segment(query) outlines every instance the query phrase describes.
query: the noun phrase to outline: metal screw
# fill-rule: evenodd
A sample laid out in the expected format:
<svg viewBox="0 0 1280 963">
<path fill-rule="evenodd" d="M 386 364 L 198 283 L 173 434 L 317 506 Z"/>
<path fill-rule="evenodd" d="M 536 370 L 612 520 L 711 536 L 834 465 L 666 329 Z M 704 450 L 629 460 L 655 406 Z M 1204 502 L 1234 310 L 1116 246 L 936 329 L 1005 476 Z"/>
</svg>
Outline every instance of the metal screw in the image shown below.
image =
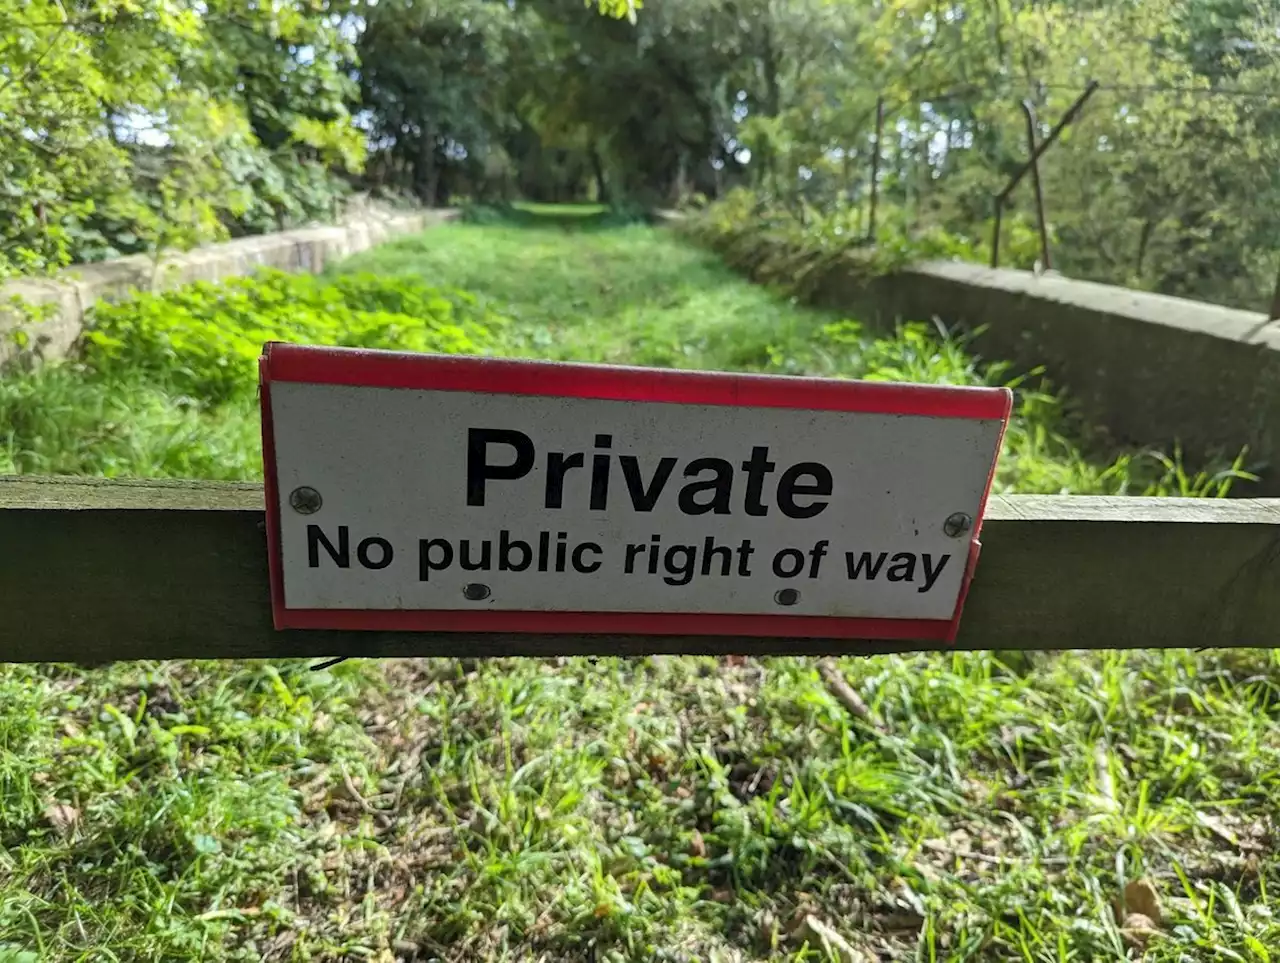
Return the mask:
<svg viewBox="0 0 1280 963">
<path fill-rule="evenodd" d="M 785 606 L 792 606 L 798 603 L 800 599 L 800 592 L 793 588 L 784 588 L 775 593 L 775 602 L 780 605 Z"/>
<path fill-rule="evenodd" d="M 289 495 L 289 504 L 298 514 L 309 515 L 318 512 L 322 505 L 322 498 L 319 492 L 313 488 L 306 486 L 295 488 Z"/>
<path fill-rule="evenodd" d="M 962 513 L 953 513 L 945 520 L 943 528 L 945 533 L 948 537 L 957 538 L 965 534 L 972 528 L 973 520 L 969 515 Z"/>
<path fill-rule="evenodd" d="M 481 583 L 469 583 L 463 587 L 463 594 L 466 599 L 472 601 L 480 601 L 488 598 L 491 594 L 491 590 L 489 586 Z"/>
</svg>

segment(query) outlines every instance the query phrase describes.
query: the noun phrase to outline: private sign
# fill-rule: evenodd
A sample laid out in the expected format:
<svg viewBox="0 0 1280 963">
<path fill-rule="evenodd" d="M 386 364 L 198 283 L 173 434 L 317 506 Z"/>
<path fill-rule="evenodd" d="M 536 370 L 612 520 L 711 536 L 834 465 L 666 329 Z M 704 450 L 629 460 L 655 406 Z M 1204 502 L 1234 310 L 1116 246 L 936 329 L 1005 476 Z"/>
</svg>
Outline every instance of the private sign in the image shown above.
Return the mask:
<svg viewBox="0 0 1280 963">
<path fill-rule="evenodd" d="M 372 629 L 447 632 L 718 635 L 951 641 L 978 555 L 980 524 L 1012 398 L 1008 389 L 944 387 L 483 359 L 268 344 L 260 366 L 272 597 L 276 628 Z"/>
</svg>

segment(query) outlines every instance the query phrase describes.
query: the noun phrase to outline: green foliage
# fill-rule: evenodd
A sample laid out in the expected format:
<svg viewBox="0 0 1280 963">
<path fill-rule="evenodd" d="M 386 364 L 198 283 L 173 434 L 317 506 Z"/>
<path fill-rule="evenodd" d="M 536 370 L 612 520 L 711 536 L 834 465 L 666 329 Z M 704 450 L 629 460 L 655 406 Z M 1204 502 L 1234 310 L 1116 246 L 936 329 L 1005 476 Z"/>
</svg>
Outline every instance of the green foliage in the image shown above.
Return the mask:
<svg viewBox="0 0 1280 963">
<path fill-rule="evenodd" d="M 767 4 L 752 1 L 740 12 L 720 0 L 689 3 L 651 2 L 636 19 L 625 15 L 640 6 L 621 0 L 544 0 L 508 5 L 472 0 L 424 4 L 393 0 L 369 9 L 369 26 L 360 39 L 363 97 L 379 140 L 369 175 L 380 182 L 413 188 L 425 200 L 465 194 L 488 201 L 518 196 L 548 202 L 590 199 L 600 202 L 674 203 L 682 189 L 677 182 L 727 155 L 722 136 L 731 129 L 732 84 L 746 81 L 754 65 L 742 60 L 748 30 Z M 814 0 L 805 0 L 806 10 L 822 5 Z"/>
<path fill-rule="evenodd" d="M 465 291 L 435 287 L 417 278 L 348 273 L 329 278 L 271 272 L 218 284 L 198 283 L 164 294 L 148 294 L 95 308 L 78 363 L 48 364 L 0 378 L 0 473 L 241 479 L 261 476 L 259 420 L 256 404 L 257 364 L 264 343 L 271 340 L 480 355 L 495 350 L 505 339 L 506 321 Z"/>
<path fill-rule="evenodd" d="M 519 959 L 533 951 L 559 961 L 766 960 L 806 963 L 819 959 L 790 921 L 813 914 L 873 959 L 969 960 L 1120 963 L 1133 959 L 1113 915 L 1118 853 L 1130 878 L 1150 878 L 1163 898 L 1165 921 L 1144 960 L 1265 960 L 1280 942 L 1273 862 L 1247 863 L 1238 850 L 1266 844 L 1267 818 L 1280 797 L 1274 650 L 1141 652 L 930 655 L 839 659 L 834 665 L 869 708 L 863 719 L 836 700 L 812 659 L 373 660 L 313 674 L 304 664 L 132 663 L 105 667 L 11 666 L 0 669 L 5 794 L 0 799 L 8 871 L 0 881 L 0 931 L 46 960 L 93 958 L 106 944 L 123 959 L 245 961 L 392 959 L 414 945 L 465 960 Z"/>
<path fill-rule="evenodd" d="M 49 270 L 67 263 L 191 244 L 333 216 L 345 188 L 335 173 L 363 173 L 365 186 L 428 202 L 590 201 L 665 207 L 745 186 L 807 229 L 819 220 L 848 238 L 866 234 L 874 166 L 881 254 L 908 257 L 923 243 L 965 256 L 986 257 L 993 228 L 992 199 L 1028 156 L 1023 100 L 1035 109 L 1042 138 L 1092 78 L 1104 84 L 1039 164 L 1055 267 L 1065 274 L 1254 308 L 1268 307 L 1276 275 L 1274 228 L 1267 213 L 1280 205 L 1280 115 L 1274 17 L 1241 0 L 963 0 L 945 8 L 919 0 L 649 0 L 562 0 L 345 3 L 337 0 L 99 0 L 0 0 L 0 274 Z M 1040 257 L 1030 179 L 1014 191 L 1004 217 L 1003 264 L 1030 269 Z"/>
<path fill-rule="evenodd" d="M 331 169 L 360 170 L 364 147 L 346 105 L 353 86 L 346 71 L 352 52 L 327 4 L 301 0 L 262 4 L 233 0 L 170 3 L 165 0 L 99 0 L 93 3 L 64 3 L 59 0 L 0 0 L 0 141 L 6 146 L 0 162 L 0 276 L 51 270 L 72 262 L 181 247 L 331 211 L 342 190 Z"/>
<path fill-rule="evenodd" d="M 413 189 L 425 199 L 632 201 L 666 207 L 695 196 L 722 198 L 735 186 L 747 186 L 799 220 L 842 217 L 847 235 L 867 234 L 873 165 L 876 172 L 878 221 L 889 239 L 955 239 L 967 255 L 987 258 L 994 225 L 992 199 L 1028 157 L 1024 99 L 1034 108 L 1041 139 L 1093 78 L 1104 84 L 1039 163 L 1055 269 L 1074 276 L 1256 308 L 1267 307 L 1276 276 L 1274 228 L 1267 214 L 1280 203 L 1280 110 L 1270 93 L 1280 87 L 1273 18 L 1238 0 L 1101 0 L 966 0 L 941 9 L 922 0 L 733 0 L 651 0 L 635 23 L 602 16 L 579 0 L 538 0 L 512 5 L 466 0 L 427 4 L 393 0 L 370 7 L 369 28 L 361 38 L 363 100 L 378 138 L 370 179 Z M 1041 258 L 1029 177 L 1013 192 L 1003 216 L 1002 264 L 1029 269 Z M 877 142 L 877 104 L 883 108 L 883 132 Z"/>
<path fill-rule="evenodd" d="M 98 959 L 249 961 L 467 959 L 814 961 L 816 949 L 793 923 L 813 914 L 870 958 L 1125 962 L 1131 957 L 1112 910 L 1117 870 L 1151 879 L 1166 899 L 1164 926 L 1146 951 L 1151 963 L 1205 958 L 1266 960 L 1280 940 L 1272 898 L 1280 876 L 1263 852 L 1280 794 L 1276 652 L 970 653 L 843 659 L 835 666 L 868 708 L 855 716 L 810 659 L 369 660 L 315 673 L 302 664 L 159 663 L 0 667 L 0 935 L 44 960 Z M 1045 386 L 974 357 L 968 343 L 921 323 L 884 336 L 746 282 L 700 247 L 641 224 L 587 231 L 561 206 L 497 224 L 447 226 L 367 252 L 300 298 L 310 331 L 324 310 L 367 332 L 361 312 L 435 316 L 436 284 L 476 290 L 452 316 L 477 325 L 501 309 L 505 345 L 530 356 L 962 384 L 1011 384 L 1019 401 L 996 482 L 1002 490 L 1222 494 L 1240 465 L 1219 474 L 1184 472 L 1177 456 L 1089 457 L 1086 431 Z M 259 316 L 274 330 L 289 282 L 274 276 L 120 308 L 129 332 L 150 346 L 134 363 L 105 350 L 94 366 L 53 365 L 0 380 L 0 425 L 11 426 L 8 469 L 249 477 L 258 472 L 252 372 L 233 356 L 241 388 L 200 372 L 211 354 L 173 343 L 182 338 L 250 337 Z M 179 382 L 231 398 L 213 406 L 175 390 Z M 166 372 L 164 354 L 193 371 Z M 190 316 L 174 328 L 155 315 Z"/>
<path fill-rule="evenodd" d="M 324 875 L 310 808 L 319 804 L 300 792 L 301 783 L 325 774 L 320 800 L 340 790 L 343 771 L 363 776 L 369 747 L 356 718 L 365 675 L 351 667 L 315 674 L 303 663 L 231 667 L 215 663 L 128 663 L 96 671 L 80 666 L 6 666 L 0 670 L 0 738 L 7 749 L 0 770 L 0 833 L 6 841 L 4 882 L 0 886 L 0 933 L 32 952 L 15 955 L 0 948 L 0 960 L 18 963 L 100 958 L 104 951 L 121 960 L 196 959 L 254 961 L 279 958 L 275 951 L 246 944 L 234 934 L 256 917 L 273 927 L 292 913 L 276 899 L 284 880 Z"/>
<path fill-rule="evenodd" d="M 384 0 L 363 10 L 366 25 L 359 39 L 361 101 L 368 107 L 377 150 L 370 169 L 413 193 L 421 200 L 432 205 L 458 191 L 460 178 L 470 175 L 482 185 L 492 176 L 499 180 L 504 169 L 500 135 L 513 122 L 510 84 L 511 63 L 528 40 L 523 28 L 531 19 L 523 4 L 510 7 L 481 0 L 452 0 L 428 4 L 405 0 Z"/>
<path fill-rule="evenodd" d="M 999 490 L 1052 494 L 1225 494 L 1234 482 L 1250 480 L 1242 459 L 1188 473 L 1177 451 L 1172 459 L 1153 451 L 1119 451 L 1091 433 L 1038 371 L 1015 377 L 1008 365 L 983 362 L 973 354 L 969 339 L 923 324 L 907 324 L 890 337 L 873 332 L 832 312 L 802 307 L 790 292 L 781 294 L 741 282 L 722 262 L 694 245 L 675 241 L 668 232 L 634 224 L 584 234 L 582 222 L 605 215 L 597 208 L 523 208 L 517 218 L 434 230 L 357 256 L 350 263 L 352 268 L 396 275 L 412 271 L 483 293 L 512 320 L 511 341 L 524 353 L 553 359 L 964 385 L 1009 385 L 1018 401 L 996 481 Z M 770 276 L 779 282 L 814 283 L 801 253 Z M 893 262 L 877 261 L 866 248 L 841 246 L 836 250 L 869 269 L 884 270 Z M 952 240 L 921 240 L 921 249 L 937 257 Z"/>
<path fill-rule="evenodd" d="M 844 207 L 823 211 L 802 203 L 795 208 L 741 187 L 708 208 L 691 213 L 682 224 L 683 231 L 720 254 L 728 263 L 764 283 L 777 285 L 799 296 L 809 295 L 834 271 L 846 276 L 866 278 L 886 274 L 913 261 L 928 259 L 976 259 L 978 250 L 970 239 L 933 227 L 908 234 L 901 224 L 880 225 L 874 244 L 867 235 L 866 212 Z"/>
<path fill-rule="evenodd" d="M 248 391 L 226 404 L 212 405 L 166 385 L 165 380 L 136 371 L 102 378 L 79 366 L 49 363 L 25 374 L 0 377 L 0 474 L 82 475 L 197 478 L 229 480 L 255 478 L 261 475 L 260 434 L 256 408 Z"/>
<path fill-rule="evenodd" d="M 637 21 L 637 13 L 643 6 L 642 0 L 583 0 L 589 7 L 593 1 L 600 13 L 619 19 L 626 18 L 633 26 Z"/>
<path fill-rule="evenodd" d="M 479 305 L 475 297 L 463 291 L 435 288 L 418 279 L 353 273 L 329 278 L 270 271 L 217 284 L 199 282 L 164 294 L 145 294 L 117 304 L 101 304 L 94 309 L 86 335 L 85 363 L 100 378 L 139 373 L 163 378 L 175 389 L 209 403 L 251 393 L 256 382 L 256 365 L 264 342 L 281 341 L 448 353 L 482 354 L 492 349 L 501 319 Z"/>
</svg>

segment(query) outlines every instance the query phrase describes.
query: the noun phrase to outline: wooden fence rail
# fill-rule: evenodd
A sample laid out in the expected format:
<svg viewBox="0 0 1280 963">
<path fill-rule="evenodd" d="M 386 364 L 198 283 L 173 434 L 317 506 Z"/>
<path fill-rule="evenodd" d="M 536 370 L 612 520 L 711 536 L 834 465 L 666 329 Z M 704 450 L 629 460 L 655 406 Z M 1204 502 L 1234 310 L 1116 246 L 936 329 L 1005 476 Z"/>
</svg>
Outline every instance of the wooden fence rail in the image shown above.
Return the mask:
<svg viewBox="0 0 1280 963">
<path fill-rule="evenodd" d="M 275 631 L 271 624 L 261 487 L 244 484 L 0 477 L 0 661 L 98 662 L 130 659 L 632 654 L 771 654 L 878 653 L 934 648 L 937 644 L 695 637 L 616 637 Z M 1023 649 L 1272 646 L 1280 644 L 1280 500 L 1220 500 L 1033 496 L 994 496 L 983 532 L 983 552 L 961 627 L 958 649 Z"/>
</svg>

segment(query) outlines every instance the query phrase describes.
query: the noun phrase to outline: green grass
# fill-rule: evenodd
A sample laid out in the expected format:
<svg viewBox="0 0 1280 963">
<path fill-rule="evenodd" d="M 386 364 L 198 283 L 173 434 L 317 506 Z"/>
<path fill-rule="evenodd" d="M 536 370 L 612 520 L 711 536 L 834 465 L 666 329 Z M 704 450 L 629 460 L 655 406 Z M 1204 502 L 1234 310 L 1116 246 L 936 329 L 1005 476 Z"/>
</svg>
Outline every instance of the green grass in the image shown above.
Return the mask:
<svg viewBox="0 0 1280 963">
<path fill-rule="evenodd" d="M 542 217 L 557 217 L 569 219 L 577 219 L 590 218 L 606 213 L 609 209 L 604 204 L 565 204 L 526 202 L 515 202 L 512 206 L 513 210 L 527 213 Z"/>
<path fill-rule="evenodd" d="M 1266 890 L 1276 886 L 1272 817 L 1280 792 L 1273 655 L 1248 653 L 1049 655 L 1015 667 L 987 654 L 843 661 L 842 669 L 871 707 L 875 723 L 849 716 L 807 659 L 770 659 L 730 665 L 706 659 L 403 662 L 309 674 L 302 666 L 139 665 L 92 671 L 50 666 L 4 672 L 0 828 L 5 838 L 0 933 L 53 959 L 162 959 L 615 959 L 807 959 L 792 933 L 796 920 L 815 914 L 876 959 L 1112 960 L 1125 958 L 1109 904 L 1122 873 L 1151 878 L 1164 896 L 1167 936 L 1151 946 L 1150 960 L 1267 958 L 1248 949 L 1280 945 Z"/>
<path fill-rule="evenodd" d="M 0 379 L 0 474 L 93 475 L 147 477 L 192 477 L 216 479 L 258 478 L 261 473 L 260 438 L 256 402 L 245 398 L 211 407 L 142 375 L 102 379 L 89 377 L 72 365 L 49 365 L 25 376 Z"/>
<path fill-rule="evenodd" d="M 544 217 L 495 224 L 457 225 L 401 240 L 351 259 L 336 270 L 419 275 L 429 283 L 451 285 L 477 293 L 488 307 L 513 319 L 514 338 L 509 353 L 555 359 L 716 370 L 735 370 L 949 384 L 1009 384 L 1017 389 L 1017 411 L 1008 432 L 997 479 L 998 490 L 1043 493 L 1102 493 L 1197 494 L 1222 492 L 1241 477 L 1239 461 L 1188 473 L 1180 459 L 1149 451 L 1109 452 L 1038 377 L 1013 377 L 1005 366 L 976 359 L 962 340 L 927 324 L 909 325 L 893 337 L 877 337 L 842 316 L 801 306 L 792 298 L 746 283 L 714 256 L 659 229 L 641 225 L 619 227 L 610 219 L 597 228 L 557 213 L 548 228 Z"/>
<path fill-rule="evenodd" d="M 346 664 L 315 673 L 302 664 L 161 663 L 0 668 L 0 941 L 48 960 L 520 960 L 812 961 L 854 959 L 845 949 L 819 947 L 806 917 L 825 923 L 868 960 L 1111 961 L 1140 956 L 1116 922 L 1112 902 L 1128 880 L 1149 879 L 1164 905 L 1145 959 L 1260 961 L 1280 957 L 1274 817 L 1280 797 L 1280 656 L 1260 651 L 884 657 L 835 661 L 868 708 L 855 715 L 834 696 L 813 659 L 426 660 Z M 508 351 L 554 357 L 971 383 L 1006 379 L 927 327 L 882 340 L 744 283 L 707 255 L 654 228 L 567 222 L 555 211 L 553 225 L 454 225 L 374 251 L 338 269 L 413 272 L 433 283 L 470 289 L 512 321 Z M 160 378 L 101 380 L 67 366 L 0 382 L 1 457 L 20 470 L 248 477 L 258 470 L 252 402 L 213 405 L 177 395 Z M 1050 491 L 1215 490 L 1213 475 L 1189 476 L 1149 455 L 1100 458 L 1054 397 L 1019 385 L 1019 411 L 1001 472 L 1001 486 Z"/>
</svg>

